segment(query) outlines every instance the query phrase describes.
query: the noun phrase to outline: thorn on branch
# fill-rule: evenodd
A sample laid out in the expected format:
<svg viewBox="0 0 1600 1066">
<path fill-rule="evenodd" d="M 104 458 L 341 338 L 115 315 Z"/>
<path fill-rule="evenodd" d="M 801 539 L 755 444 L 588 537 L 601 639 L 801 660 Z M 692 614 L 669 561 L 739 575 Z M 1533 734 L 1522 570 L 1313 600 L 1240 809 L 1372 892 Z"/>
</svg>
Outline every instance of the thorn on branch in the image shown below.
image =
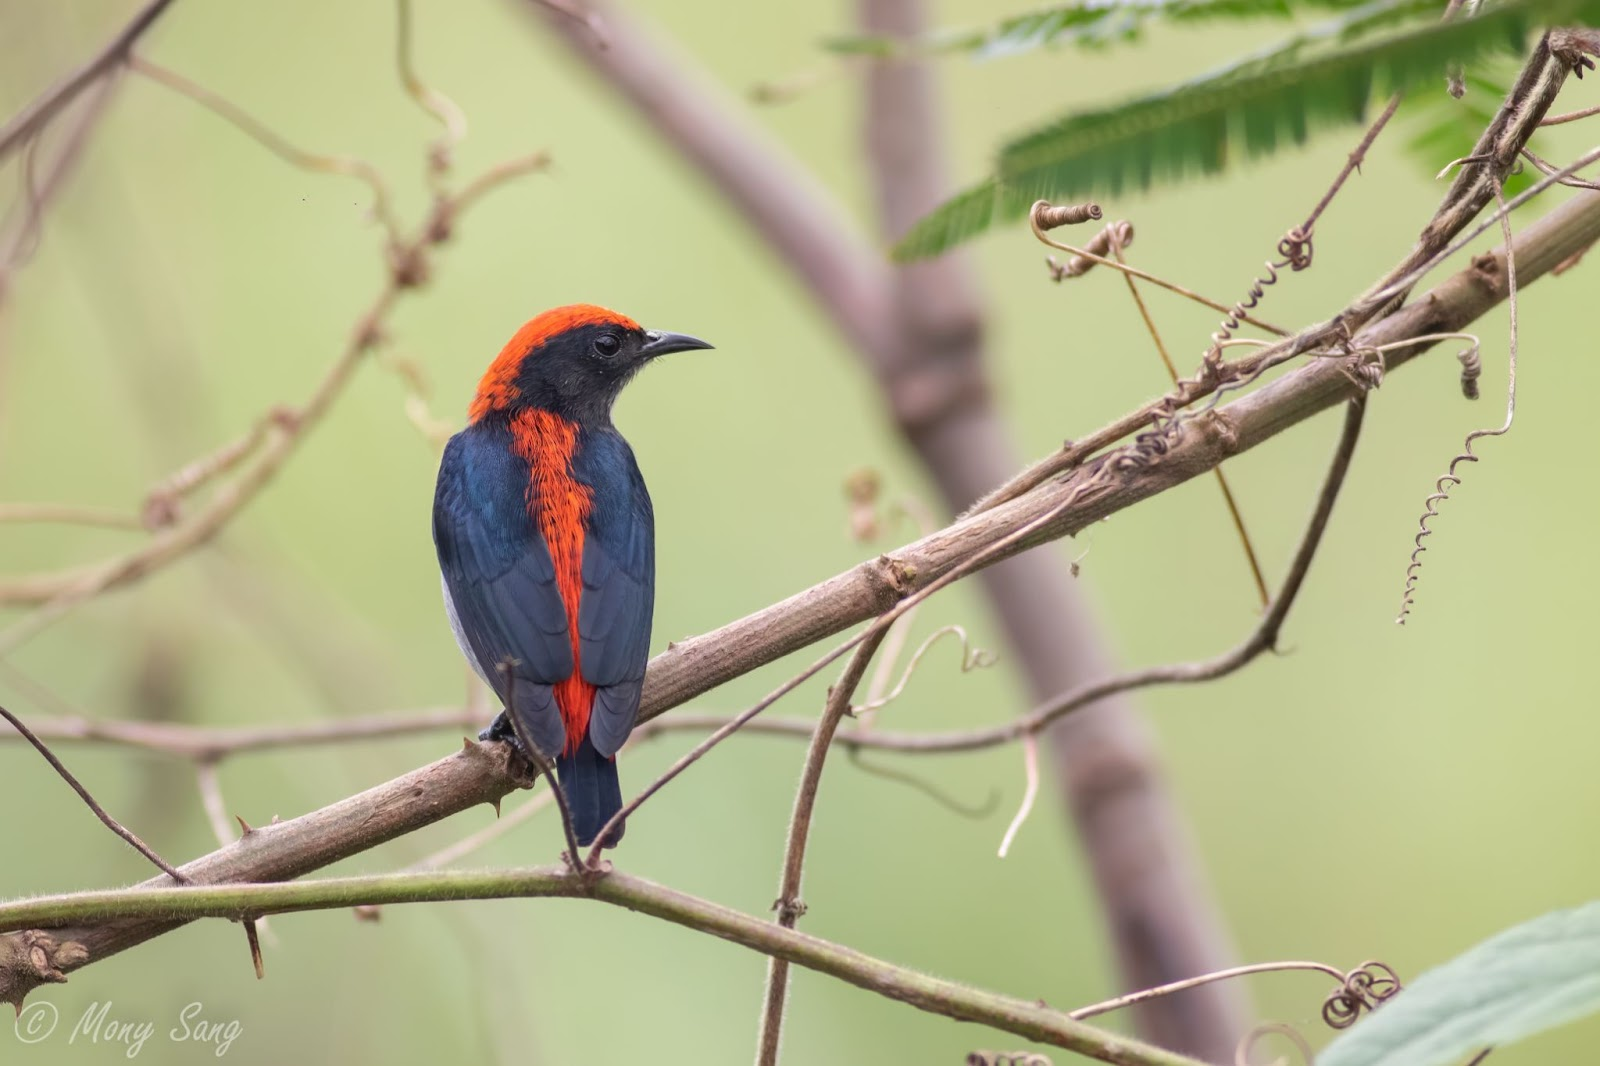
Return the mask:
<svg viewBox="0 0 1600 1066">
<path fill-rule="evenodd" d="M 263 980 L 265 975 L 264 964 L 256 919 L 245 919 L 243 923 L 245 930 L 254 970 L 257 980 Z"/>
</svg>

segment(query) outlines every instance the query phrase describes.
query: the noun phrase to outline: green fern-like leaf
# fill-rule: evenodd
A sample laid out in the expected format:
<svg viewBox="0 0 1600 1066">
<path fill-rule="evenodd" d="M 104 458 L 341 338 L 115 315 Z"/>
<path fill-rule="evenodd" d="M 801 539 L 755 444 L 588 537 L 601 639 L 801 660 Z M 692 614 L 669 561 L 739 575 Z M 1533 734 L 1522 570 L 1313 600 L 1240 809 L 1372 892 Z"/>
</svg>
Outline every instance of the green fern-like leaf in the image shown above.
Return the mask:
<svg viewBox="0 0 1600 1066">
<path fill-rule="evenodd" d="M 1508 91 L 1505 81 L 1482 73 L 1468 72 L 1465 77 L 1466 95 L 1460 100 L 1441 93 L 1416 101 L 1420 106 L 1407 109 L 1415 123 L 1413 133 L 1404 146 L 1430 178 L 1436 176 L 1441 168 L 1472 151 L 1482 133 L 1492 120 Z M 1529 168 L 1510 174 L 1504 183 L 1507 197 L 1515 196 L 1533 183 L 1535 176 Z"/>
<path fill-rule="evenodd" d="M 841 36 L 823 42 L 823 48 L 840 54 L 886 56 L 906 54 L 941 55 L 965 53 L 981 59 L 1019 54 L 1043 47 L 1071 43 L 1089 46 L 1139 39 L 1147 23 L 1160 20 L 1191 23 L 1215 20 L 1288 19 L 1303 9 L 1342 9 L 1355 6 L 1356 0 L 1122 0 L 1118 2 L 1084 2 L 1050 5 L 1001 20 L 990 28 L 934 31 L 910 43 L 889 37 L 865 35 Z"/>
<path fill-rule="evenodd" d="M 987 198 L 978 204 L 972 189 L 919 222 L 893 250 L 901 261 L 934 255 L 1002 220 L 1020 217 L 1034 200 L 1068 198 L 1094 191 L 1114 194 L 1131 184 L 1140 186 L 1220 171 L 1236 155 L 1256 156 L 1273 152 L 1286 143 L 1302 143 L 1315 127 L 1362 121 L 1372 98 L 1440 77 L 1451 62 L 1465 63 L 1500 49 L 1522 50 L 1528 31 L 1536 25 L 1600 19 L 1600 0 L 1505 0 L 1473 18 L 1437 23 L 1437 4 L 1422 0 L 1378 0 L 1226 68 L 1112 109 L 1069 115 L 1003 147 Z M 1431 21 L 1401 30 L 1422 15 Z"/>
<path fill-rule="evenodd" d="M 936 210 L 915 223 L 893 250 L 894 257 L 903 261 L 933 256 L 981 234 L 1003 219 L 1021 217 L 1034 202 L 990 179 L 956 195 Z"/>
</svg>

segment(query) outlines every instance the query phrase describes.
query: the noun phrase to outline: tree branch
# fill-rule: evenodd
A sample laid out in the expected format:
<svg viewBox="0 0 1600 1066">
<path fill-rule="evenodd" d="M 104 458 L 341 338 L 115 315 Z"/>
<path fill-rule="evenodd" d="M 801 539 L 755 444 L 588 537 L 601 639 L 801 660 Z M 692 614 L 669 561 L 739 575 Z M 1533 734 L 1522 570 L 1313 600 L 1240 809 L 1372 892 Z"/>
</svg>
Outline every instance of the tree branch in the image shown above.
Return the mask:
<svg viewBox="0 0 1600 1066">
<path fill-rule="evenodd" d="M 851 709 L 851 700 L 888 631 L 884 628 L 871 635 L 856 649 L 839 680 L 831 687 L 809 747 L 789 827 L 778 896 L 774 905 L 780 926 L 791 930 L 806 909 L 800 898 L 803 871 L 812 818 L 825 761 L 840 722 Z M 757 1066 L 774 1066 L 778 1061 L 781 1032 L 788 986 L 788 960 L 774 956 L 769 963 L 765 1001 L 758 1037 Z"/>
<path fill-rule="evenodd" d="M 1118 471 L 1110 454 L 1013 502 L 995 507 L 710 634 L 678 643 L 651 662 L 642 716 L 650 719 L 697 694 L 890 608 L 896 600 L 1044 517 L 1039 527 L 1007 551 L 1063 535 L 1209 470 L 1218 463 L 1359 392 L 1338 357 L 1315 361 L 1183 428 L 1166 453 L 1150 464 Z M 512 777 L 506 745 L 468 743 L 461 752 L 301 818 L 252 830 L 237 842 L 178 868 L 195 885 L 289 880 L 481 804 L 493 804 L 526 781 Z M 1484 256 L 1405 309 L 1375 324 L 1357 338 L 1358 344 L 1383 345 L 1460 329 L 1505 298 L 1504 248 Z M 60 954 L 40 956 L 46 964 L 0 968 L 0 1001 L 17 1003 L 40 983 L 160 935 L 183 923 L 177 919 L 139 918 L 54 932 Z M 1524 288 L 1600 237 L 1600 193 L 1580 193 L 1518 234 L 1515 244 L 1519 286 Z M 1435 342 L 1426 341 L 1388 353 L 1390 372 L 1417 357 Z M 1117 474 L 1096 492 L 1081 492 L 1085 482 L 1109 467 Z M 19 939 L 0 936 L 0 960 L 18 958 Z"/>
<path fill-rule="evenodd" d="M 538 154 L 497 166 L 454 196 L 438 199 L 412 236 L 391 252 L 390 268 L 378 293 L 358 319 L 341 351 L 302 407 L 274 409 L 246 439 L 258 442 L 261 450 L 237 477 L 220 485 L 207 503 L 192 516 L 163 528 L 144 545 L 117 557 L 58 572 L 0 579 L 0 604 L 37 604 L 39 609 L 0 633 L 0 655 L 85 600 L 139 579 L 210 541 L 269 483 L 296 452 L 300 443 L 330 410 L 365 357 L 383 341 L 384 324 L 395 305 L 425 279 L 428 256 L 450 238 L 462 212 L 492 186 L 543 167 L 548 160 Z M 238 463 L 246 455 L 230 444 L 216 453 Z M 202 459 L 207 476 L 217 472 Z"/>
<path fill-rule="evenodd" d="M 183 882 L 182 876 L 164 859 L 135 834 L 107 812 L 104 808 L 39 737 L 8 709 L 0 705 L 0 718 L 4 718 L 22 738 L 32 745 L 51 767 L 74 791 L 105 826 L 176 881 Z"/>
<path fill-rule="evenodd" d="M 450 728 L 467 729 L 481 725 L 482 712 L 463 707 L 388 712 L 295 724 L 230 727 L 214 727 L 173 723 L 91 719 L 78 717 L 41 719 L 31 724 L 35 733 L 44 740 L 114 744 L 198 761 L 215 762 L 236 754 L 402 736 Z M 10 737 L 0 733 L 0 744 Z"/>
<path fill-rule="evenodd" d="M 138 888 L 41 898 L 0 905 L 0 932 L 64 923 L 174 925 L 202 918 L 247 919 L 267 914 L 413 903 L 506 898 L 557 897 L 592 899 L 679 924 L 816 971 L 931 1013 L 990 1026 L 1031 1040 L 1065 1048 L 1102 1062 L 1136 1066 L 1203 1066 L 1198 1061 L 1097 1028 L 1041 1004 L 985 992 L 908 969 L 618 871 L 590 880 L 559 866 L 479 872 L 413 873 L 317 880 L 296 884 L 247 884 L 168 890 Z"/>
<path fill-rule="evenodd" d="M 78 69 L 42 94 L 9 121 L 0 131 L 0 162 L 43 128 L 59 111 L 68 105 L 91 84 L 110 73 L 115 66 L 125 62 L 135 44 L 169 6 L 173 0 L 151 0 L 98 53 Z"/>
<path fill-rule="evenodd" d="M 251 829 L 237 841 L 179 867 L 179 873 L 193 885 L 291 880 L 477 805 L 494 804 L 519 785 L 508 763 L 508 745 L 467 743 L 461 752 L 297 819 Z M 66 973 L 178 928 L 186 919 L 146 917 L 53 931 L 54 938 L 63 945 L 74 944 L 74 960 L 58 967 Z M 19 1003 L 41 980 L 32 970 L 0 969 L 0 1002 Z M 164 877 L 144 882 L 141 888 L 157 888 L 168 883 Z"/>
<path fill-rule="evenodd" d="M 969 557 L 1058 506 L 1120 453 L 1112 450 L 1025 495 L 963 519 L 938 532 L 844 572 L 787 599 L 705 635 L 684 639 L 651 661 L 639 718 L 644 722 L 727 681 L 877 615 Z M 1008 555 L 1072 533 L 1189 479 L 1356 394 L 1357 388 L 1342 370 L 1345 360 L 1319 357 L 1254 392 L 1184 425 L 1163 455 L 1139 469 L 1124 472 L 1077 500 L 1030 536 L 1010 548 Z M 1502 248 L 1482 257 L 1404 309 L 1370 326 L 1355 338 L 1355 347 L 1401 342 L 1414 337 L 1459 331 L 1505 298 Z M 1519 233 L 1515 245 L 1523 288 L 1600 238 L 1600 193 L 1579 193 Z M 1423 342 L 1387 354 L 1388 371 L 1404 366 L 1436 342 Z"/>
</svg>

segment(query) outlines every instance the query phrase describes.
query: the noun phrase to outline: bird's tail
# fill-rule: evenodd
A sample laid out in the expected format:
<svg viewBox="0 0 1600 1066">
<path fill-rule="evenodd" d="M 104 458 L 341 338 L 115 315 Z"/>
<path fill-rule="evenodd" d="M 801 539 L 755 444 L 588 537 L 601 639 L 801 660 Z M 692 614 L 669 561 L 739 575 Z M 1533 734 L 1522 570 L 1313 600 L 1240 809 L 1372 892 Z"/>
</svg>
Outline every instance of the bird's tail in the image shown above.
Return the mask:
<svg viewBox="0 0 1600 1066">
<path fill-rule="evenodd" d="M 589 846 L 606 822 L 622 808 L 622 801 L 615 759 L 600 755 L 586 735 L 576 752 L 570 756 L 563 754 L 555 762 L 579 846 Z M 618 824 L 605 840 L 604 847 L 615 847 L 623 836 L 624 824 Z"/>
</svg>

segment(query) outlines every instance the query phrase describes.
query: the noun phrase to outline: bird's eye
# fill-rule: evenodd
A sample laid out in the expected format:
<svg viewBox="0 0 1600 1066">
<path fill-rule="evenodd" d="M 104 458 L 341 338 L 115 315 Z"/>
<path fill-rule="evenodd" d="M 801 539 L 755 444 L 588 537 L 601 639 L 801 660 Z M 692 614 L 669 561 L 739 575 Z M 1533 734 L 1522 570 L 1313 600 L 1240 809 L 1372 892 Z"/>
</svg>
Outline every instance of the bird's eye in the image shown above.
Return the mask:
<svg viewBox="0 0 1600 1066">
<path fill-rule="evenodd" d="M 619 351 L 621 343 L 618 337 L 613 333 L 605 332 L 596 337 L 593 342 L 593 348 L 596 353 L 605 357 L 613 356 Z"/>
</svg>

